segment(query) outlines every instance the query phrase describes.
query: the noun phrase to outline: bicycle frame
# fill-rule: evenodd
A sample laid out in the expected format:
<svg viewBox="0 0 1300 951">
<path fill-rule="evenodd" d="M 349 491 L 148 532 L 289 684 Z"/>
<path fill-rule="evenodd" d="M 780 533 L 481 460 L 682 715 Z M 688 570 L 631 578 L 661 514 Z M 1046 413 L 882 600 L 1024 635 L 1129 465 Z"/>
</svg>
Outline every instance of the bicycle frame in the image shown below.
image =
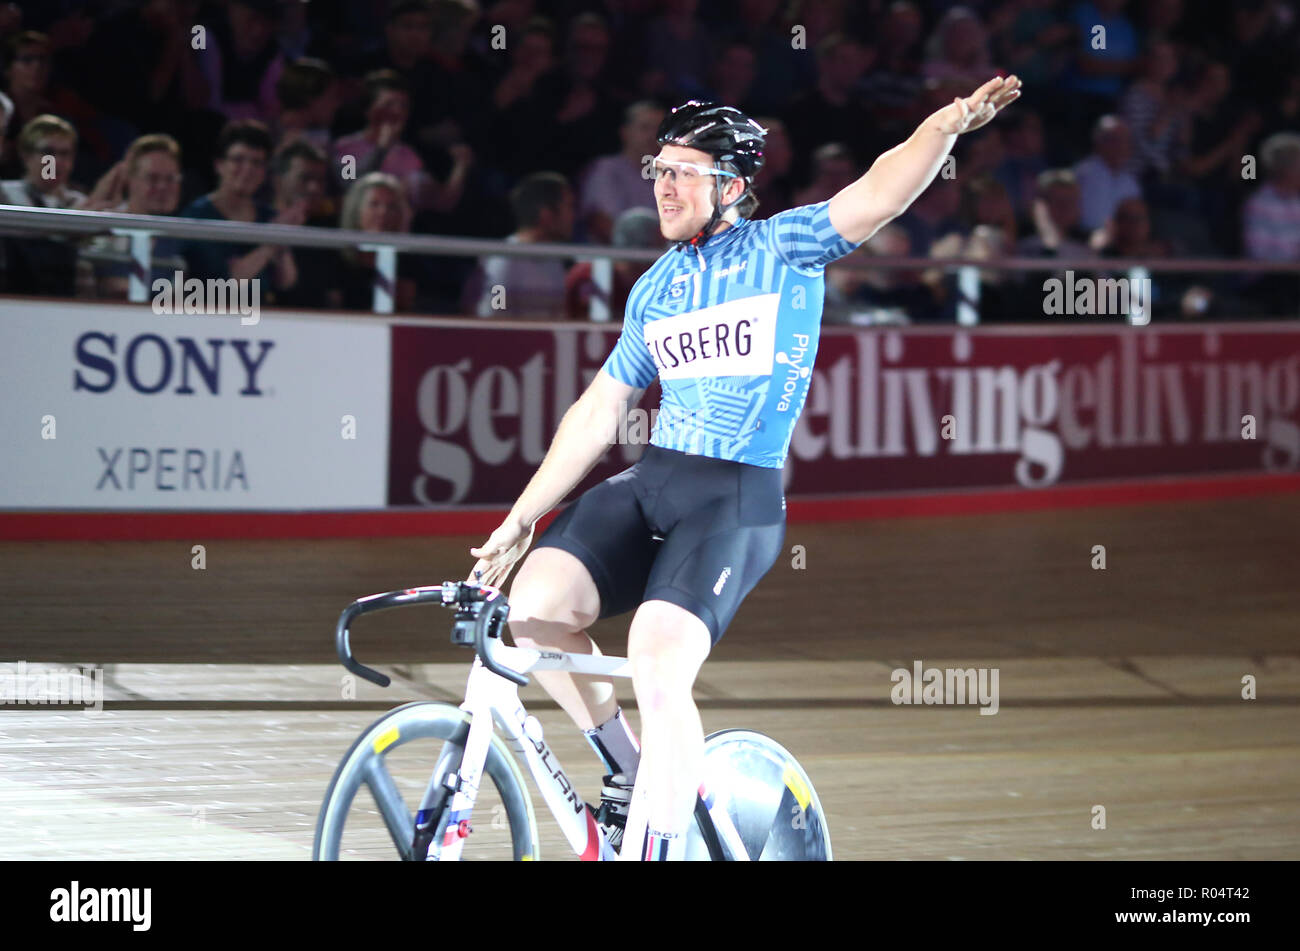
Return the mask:
<svg viewBox="0 0 1300 951">
<path fill-rule="evenodd" d="M 612 860 L 617 857 L 545 738 L 540 722 L 527 712 L 518 694 L 518 685 L 488 669 L 477 654 L 468 678 L 465 699 L 459 706 L 472 717 L 459 768 L 456 772 L 454 792 L 442 842 L 430 844 L 441 861 L 458 861 L 466 838 L 494 724 L 500 729 L 512 751 L 522 756 L 529 773 L 573 851 L 584 861 Z M 518 673 L 549 670 L 613 677 L 631 677 L 630 663 L 627 658 L 541 651 L 498 644 L 490 648 L 494 662 Z M 748 860 L 748 855 L 721 796 L 712 796 L 702 781 L 698 791 L 715 829 L 732 860 Z"/>
<path fill-rule="evenodd" d="M 574 852 L 583 860 L 609 860 L 616 856 L 544 738 L 540 722 L 526 711 L 518 695 L 518 687 L 527 684 L 526 672 L 551 670 L 608 677 L 631 677 L 628 658 L 557 652 L 506 646 L 499 637 L 508 613 L 508 603 L 496 588 L 457 581 L 368 596 L 355 601 L 342 612 L 336 627 L 336 647 L 341 663 L 352 673 L 383 687 L 390 683 L 389 677 L 358 662 L 349 647 L 349 625 L 358 616 L 387 608 L 433 602 L 458 609 L 451 642 L 474 649 L 475 656 L 460 709 L 471 717 L 459 763 L 446 762 L 447 774 L 433 774 L 411 832 L 426 830 L 441 817 L 431 812 L 452 793 L 442 841 L 427 843 L 439 860 L 458 860 L 471 827 L 470 821 L 495 727 L 500 727 L 510 749 L 520 756 Z M 730 816 L 725 791 L 713 796 L 702 779 L 693 819 L 700 825 L 711 855 L 728 851 L 732 860 L 748 860 L 748 854 Z M 396 836 L 403 830 L 389 829 Z"/>
</svg>

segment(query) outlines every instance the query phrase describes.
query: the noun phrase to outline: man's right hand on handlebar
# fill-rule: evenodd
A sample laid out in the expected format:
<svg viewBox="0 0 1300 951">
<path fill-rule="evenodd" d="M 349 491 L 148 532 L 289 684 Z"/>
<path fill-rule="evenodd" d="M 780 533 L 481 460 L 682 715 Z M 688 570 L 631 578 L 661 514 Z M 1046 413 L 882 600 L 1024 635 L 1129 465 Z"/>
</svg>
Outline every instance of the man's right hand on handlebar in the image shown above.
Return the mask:
<svg viewBox="0 0 1300 951">
<path fill-rule="evenodd" d="M 511 517 L 507 518 L 480 548 L 470 548 L 470 554 L 479 559 L 466 581 L 498 587 L 503 583 L 517 561 L 522 558 L 532 541 L 535 525 L 524 524 Z"/>
</svg>

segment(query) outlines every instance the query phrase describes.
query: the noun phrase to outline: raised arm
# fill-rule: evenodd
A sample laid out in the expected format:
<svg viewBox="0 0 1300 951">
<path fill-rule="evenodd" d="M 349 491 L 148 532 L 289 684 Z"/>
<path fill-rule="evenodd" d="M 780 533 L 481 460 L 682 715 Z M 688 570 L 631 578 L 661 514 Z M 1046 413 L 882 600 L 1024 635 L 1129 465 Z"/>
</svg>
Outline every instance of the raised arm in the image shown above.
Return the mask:
<svg viewBox="0 0 1300 951">
<path fill-rule="evenodd" d="M 479 559 L 468 579 L 494 585 L 505 580 L 516 561 L 523 556 L 531 542 L 535 524 L 567 495 L 603 457 L 613 443 L 620 424 L 629 410 L 639 403 L 644 389 L 620 382 L 602 369 L 584 392 L 565 414 L 548 451 L 536 472 L 502 524 L 481 547 L 470 549 L 470 554 Z"/>
<path fill-rule="evenodd" d="M 935 178 L 959 134 L 977 129 L 988 123 L 999 111 L 1019 96 L 1021 83 L 1016 76 L 997 77 L 984 84 L 969 97 L 960 98 L 929 116 L 906 141 L 880 155 L 864 175 L 831 198 L 829 208 L 830 220 L 839 234 L 853 242 L 866 241 L 891 220 L 901 215 Z"/>
</svg>

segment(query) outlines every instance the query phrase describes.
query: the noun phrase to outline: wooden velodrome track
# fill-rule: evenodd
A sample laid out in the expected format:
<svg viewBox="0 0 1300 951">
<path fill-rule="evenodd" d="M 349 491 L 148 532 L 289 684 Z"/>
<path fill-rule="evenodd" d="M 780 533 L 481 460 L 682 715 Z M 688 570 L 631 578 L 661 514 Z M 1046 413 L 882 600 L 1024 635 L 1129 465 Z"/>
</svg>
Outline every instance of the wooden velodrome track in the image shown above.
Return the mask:
<svg viewBox="0 0 1300 951">
<path fill-rule="evenodd" d="M 744 725 L 773 735 L 799 757 L 818 789 L 839 859 L 1283 859 L 1300 855 L 1300 556 L 1300 495 L 1245 499 L 789 527 L 786 546 L 804 545 L 806 568 L 780 561 L 748 601 L 702 671 L 696 692 L 706 731 Z M 470 654 L 447 643 L 449 613 L 433 607 L 387 612 L 357 624 L 352 641 L 360 659 L 399 674 L 388 691 L 362 684 L 356 699 L 342 699 L 331 635 L 338 611 L 355 596 L 463 577 L 476 537 L 412 539 L 0 544 L 0 661 L 101 664 L 107 672 L 104 712 L 94 717 L 68 707 L 0 708 L 0 858 L 308 858 L 319 802 L 338 760 L 357 733 L 391 705 L 419 698 L 458 699 Z M 927 667 L 997 667 L 1001 710 L 982 717 L 974 706 L 903 706 L 890 703 L 890 671 L 920 661 Z M 534 685 L 522 694 L 581 791 L 595 797 L 602 770 L 577 730 Z M 606 654 L 626 649 L 626 618 L 601 622 L 591 632 Z M 542 858 L 572 860 L 534 789 L 543 834 Z M 207 568 L 191 569 L 191 544 L 206 543 Z M 1091 568 L 1093 545 L 1106 546 L 1106 570 Z M 1241 699 L 1246 674 L 1257 678 L 1257 700 Z M 638 726 L 629 683 L 619 693 Z M 1096 805 L 1106 807 L 1106 828 L 1093 828 Z"/>
</svg>

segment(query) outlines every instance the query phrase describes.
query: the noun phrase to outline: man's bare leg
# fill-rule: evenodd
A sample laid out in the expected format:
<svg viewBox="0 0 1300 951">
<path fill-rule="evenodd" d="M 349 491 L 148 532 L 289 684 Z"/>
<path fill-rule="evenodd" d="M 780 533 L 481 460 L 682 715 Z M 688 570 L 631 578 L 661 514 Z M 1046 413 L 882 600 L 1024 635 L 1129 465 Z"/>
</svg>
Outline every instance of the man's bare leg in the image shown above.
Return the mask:
<svg viewBox="0 0 1300 951">
<path fill-rule="evenodd" d="M 510 608 L 509 629 L 516 646 L 601 656 L 601 651 L 585 631 L 599 616 L 599 595 L 587 569 L 570 553 L 554 548 L 539 548 L 528 554 L 509 591 Z M 530 674 L 584 732 L 609 721 L 618 708 L 613 679 L 558 671 L 537 671 Z"/>
<path fill-rule="evenodd" d="M 648 830 L 651 834 L 650 848 L 657 858 L 668 845 L 676 858 L 693 821 L 693 811 L 703 773 L 704 730 L 691 691 L 700 667 L 712 647 L 709 631 L 702 621 L 684 609 L 665 601 L 648 601 L 638 609 L 629 634 L 629 656 L 632 660 L 634 685 L 641 717 L 641 763 L 619 860 L 640 860 Z"/>
</svg>

